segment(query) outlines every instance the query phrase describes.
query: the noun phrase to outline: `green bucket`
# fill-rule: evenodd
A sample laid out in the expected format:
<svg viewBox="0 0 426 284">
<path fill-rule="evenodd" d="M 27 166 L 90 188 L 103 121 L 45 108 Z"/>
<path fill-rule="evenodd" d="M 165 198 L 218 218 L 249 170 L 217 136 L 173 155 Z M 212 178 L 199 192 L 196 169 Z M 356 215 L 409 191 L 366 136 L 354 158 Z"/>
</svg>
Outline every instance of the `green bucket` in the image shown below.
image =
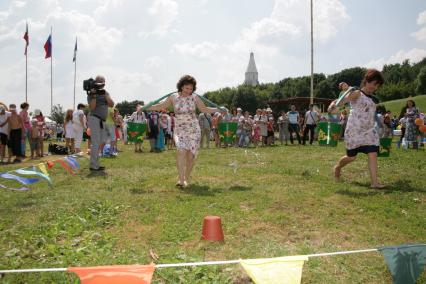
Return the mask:
<svg viewBox="0 0 426 284">
<path fill-rule="evenodd" d="M 130 142 L 139 142 L 143 141 L 144 137 L 144 133 L 145 133 L 147 128 L 147 124 L 145 123 L 140 123 L 128 122 L 127 125 L 127 131 L 128 139 L 126 139 Z"/>
<path fill-rule="evenodd" d="M 220 123 L 219 124 L 219 135 L 222 142 L 227 142 L 227 143 L 235 141 L 236 138 L 237 124 L 238 126 L 237 122 L 222 122 Z"/>
<path fill-rule="evenodd" d="M 381 138 L 380 141 L 380 146 L 379 150 L 378 157 L 389 157 L 390 155 L 390 150 L 392 142 L 392 138 Z"/>
<path fill-rule="evenodd" d="M 318 139 L 319 145 L 324 146 L 329 146 L 336 147 L 341 133 L 341 125 L 337 123 L 329 122 L 319 122 L 318 125 Z"/>
</svg>

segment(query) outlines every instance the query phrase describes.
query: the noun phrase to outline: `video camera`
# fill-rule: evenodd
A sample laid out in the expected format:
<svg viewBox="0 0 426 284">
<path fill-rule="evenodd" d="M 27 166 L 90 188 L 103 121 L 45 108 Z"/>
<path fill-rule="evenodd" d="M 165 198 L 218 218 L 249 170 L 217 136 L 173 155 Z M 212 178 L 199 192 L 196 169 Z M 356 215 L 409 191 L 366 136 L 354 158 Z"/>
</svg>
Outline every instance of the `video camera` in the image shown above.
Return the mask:
<svg viewBox="0 0 426 284">
<path fill-rule="evenodd" d="M 98 94 L 104 94 L 105 92 L 105 90 L 103 89 L 105 85 L 104 83 L 97 83 L 95 79 L 91 78 L 88 79 L 83 81 L 83 88 L 87 93 L 87 95 Z"/>
</svg>

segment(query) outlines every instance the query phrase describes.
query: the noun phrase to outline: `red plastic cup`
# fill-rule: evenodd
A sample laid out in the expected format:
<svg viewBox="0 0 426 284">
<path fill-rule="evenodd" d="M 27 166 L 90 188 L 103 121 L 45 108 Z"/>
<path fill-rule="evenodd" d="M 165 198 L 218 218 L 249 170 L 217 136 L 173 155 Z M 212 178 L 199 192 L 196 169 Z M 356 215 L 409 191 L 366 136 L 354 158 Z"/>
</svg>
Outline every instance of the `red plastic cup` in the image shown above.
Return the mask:
<svg viewBox="0 0 426 284">
<path fill-rule="evenodd" d="M 221 218 L 218 216 L 205 216 L 204 219 L 201 239 L 211 241 L 224 241 L 224 237 L 221 222 Z"/>
</svg>

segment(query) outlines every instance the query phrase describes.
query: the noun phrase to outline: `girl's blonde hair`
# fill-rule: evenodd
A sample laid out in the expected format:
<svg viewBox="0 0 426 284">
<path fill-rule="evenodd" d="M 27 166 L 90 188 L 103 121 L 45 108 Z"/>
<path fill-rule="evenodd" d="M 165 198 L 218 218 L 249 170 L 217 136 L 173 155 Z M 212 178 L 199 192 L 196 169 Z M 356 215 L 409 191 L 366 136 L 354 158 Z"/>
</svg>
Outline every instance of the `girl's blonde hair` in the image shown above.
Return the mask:
<svg viewBox="0 0 426 284">
<path fill-rule="evenodd" d="M 72 109 L 68 109 L 66 112 L 65 119 L 65 123 L 70 122 L 68 121 L 72 121 L 73 115 L 73 111 Z"/>
</svg>

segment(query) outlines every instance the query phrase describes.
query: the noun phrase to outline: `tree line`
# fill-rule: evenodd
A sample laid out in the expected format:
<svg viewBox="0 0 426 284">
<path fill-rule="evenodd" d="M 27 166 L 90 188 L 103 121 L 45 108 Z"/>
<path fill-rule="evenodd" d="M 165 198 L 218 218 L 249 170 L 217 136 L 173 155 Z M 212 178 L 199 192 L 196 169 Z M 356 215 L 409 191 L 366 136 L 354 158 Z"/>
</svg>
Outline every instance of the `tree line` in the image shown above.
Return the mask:
<svg viewBox="0 0 426 284">
<path fill-rule="evenodd" d="M 257 108 L 263 108 L 267 107 L 269 101 L 297 97 L 310 97 L 310 76 L 303 76 L 294 78 L 285 78 L 276 83 L 265 83 L 254 87 L 245 85 L 241 85 L 233 88 L 227 87 L 214 91 L 206 92 L 204 96 L 217 104 L 225 106 L 230 109 L 240 107 L 244 110 L 254 113 Z M 419 62 L 411 65 L 407 59 L 402 63 L 384 65 L 382 72 L 386 81 L 381 88 L 377 91 L 376 95 L 382 102 L 419 95 L 426 94 L 426 57 Z M 351 86 L 360 86 L 363 77 L 367 68 L 357 67 L 353 67 L 328 76 L 322 73 L 314 74 L 314 97 L 323 98 L 337 98 L 339 93 L 338 84 L 341 82 L 346 82 Z"/>
</svg>

